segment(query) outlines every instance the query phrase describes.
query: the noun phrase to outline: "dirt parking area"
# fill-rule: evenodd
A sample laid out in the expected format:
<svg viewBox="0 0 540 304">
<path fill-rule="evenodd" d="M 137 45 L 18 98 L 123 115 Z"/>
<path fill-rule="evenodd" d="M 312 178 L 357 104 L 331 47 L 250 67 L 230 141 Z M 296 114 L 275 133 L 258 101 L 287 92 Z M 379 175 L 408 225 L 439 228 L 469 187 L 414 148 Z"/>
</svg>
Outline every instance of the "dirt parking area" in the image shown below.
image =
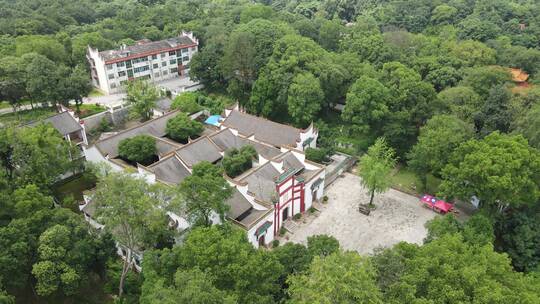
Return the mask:
<svg viewBox="0 0 540 304">
<path fill-rule="evenodd" d="M 340 177 L 327 189 L 326 194 L 329 199 L 328 203 L 319 205 L 321 210 L 320 214 L 308 216 L 302 221 L 301 220 L 293 234 L 288 233 L 285 237 L 293 242 L 306 244 L 309 236 L 321 234 L 331 235 L 338 239 L 343 249 L 348 250 L 355 250 L 362 254 L 371 254 L 376 247 L 389 247 L 401 241 L 420 244 L 427 234 L 424 224 L 438 215 L 434 212 L 421 206 L 418 198 L 392 189 L 383 194 L 375 196 L 374 203 L 376 207 L 368 217 L 358 212 L 358 203 L 369 203 L 367 191 L 361 186 L 359 177 L 350 173 L 346 173 Z"/>
</svg>

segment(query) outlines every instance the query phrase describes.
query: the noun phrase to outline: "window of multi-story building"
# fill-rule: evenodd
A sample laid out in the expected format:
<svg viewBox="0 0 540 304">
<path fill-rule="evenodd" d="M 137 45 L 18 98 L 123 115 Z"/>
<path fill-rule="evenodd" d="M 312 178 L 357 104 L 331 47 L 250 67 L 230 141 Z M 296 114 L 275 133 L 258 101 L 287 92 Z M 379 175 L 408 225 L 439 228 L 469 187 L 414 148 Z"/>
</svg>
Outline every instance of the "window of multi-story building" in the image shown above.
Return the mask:
<svg viewBox="0 0 540 304">
<path fill-rule="evenodd" d="M 181 52 L 177 52 L 177 58 L 179 58 L 183 55 L 182 54 Z"/>
<path fill-rule="evenodd" d="M 154 69 L 159 67 L 159 64 L 158 63 L 154 63 L 153 66 Z"/>
<path fill-rule="evenodd" d="M 115 78 L 114 74 L 108 74 L 108 79 L 114 79 Z"/>
<path fill-rule="evenodd" d="M 170 62 L 171 65 L 173 65 L 177 63 L 177 60 L 175 59 L 171 59 Z"/>
<path fill-rule="evenodd" d="M 135 69 L 133 70 L 135 74 L 136 73 L 143 72 L 149 70 L 149 66 L 147 65 L 145 66 L 133 68 Z"/>
<path fill-rule="evenodd" d="M 154 76 L 156 78 L 160 77 L 160 73 L 155 73 Z"/>
<path fill-rule="evenodd" d="M 127 69 L 127 73 L 128 77 L 131 77 L 129 78 L 133 77 L 133 70 L 129 69 L 128 71 Z"/>
<path fill-rule="evenodd" d="M 163 71 L 162 72 L 163 77 L 164 76 L 168 74 L 168 72 L 169 71 L 165 70 Z"/>
<path fill-rule="evenodd" d="M 126 75 L 126 72 L 124 71 L 120 71 L 119 73 L 118 71 L 118 76 L 121 77 L 122 77 Z"/>
<path fill-rule="evenodd" d="M 186 62 L 190 60 L 189 57 L 190 56 L 186 56 L 181 59 L 183 60 L 181 61 Z"/>
<path fill-rule="evenodd" d="M 113 65 L 111 64 L 107 64 L 106 67 L 107 70 L 111 70 L 113 67 Z"/>
<path fill-rule="evenodd" d="M 193 51 L 196 51 L 197 48 L 195 47 L 191 47 L 192 52 Z"/>
<path fill-rule="evenodd" d="M 120 81 L 120 85 L 122 86 L 126 84 L 125 83 L 127 82 L 127 80 L 124 80 Z"/>
<path fill-rule="evenodd" d="M 125 66 L 125 62 L 123 61 L 116 63 L 117 68 L 118 67 L 122 67 Z"/>
<path fill-rule="evenodd" d="M 165 61 L 162 62 L 162 67 L 165 67 L 167 64 L 167 62 Z"/>
<path fill-rule="evenodd" d="M 111 83 L 110 86 L 110 88 L 116 88 L 117 87 L 116 83 Z"/>
<path fill-rule="evenodd" d="M 182 53 L 187 53 L 188 52 L 188 48 L 183 48 L 182 51 Z"/>
<path fill-rule="evenodd" d="M 162 58 L 166 57 L 166 53 L 164 52 L 160 54 L 161 58 Z"/>
<path fill-rule="evenodd" d="M 169 51 L 169 56 L 174 56 L 176 53 L 176 51 Z"/>
<path fill-rule="evenodd" d="M 153 61 L 154 60 L 157 59 L 157 55 L 155 54 L 153 55 L 152 56 Z"/>
<path fill-rule="evenodd" d="M 178 72 L 178 68 L 174 67 L 176 68 L 171 68 L 170 71 L 170 73 L 177 73 Z"/>
<path fill-rule="evenodd" d="M 128 61 L 124 61 L 126 62 L 126 66 L 127 68 L 131 68 L 132 67 L 132 63 L 131 60 L 126 60 Z"/>
</svg>

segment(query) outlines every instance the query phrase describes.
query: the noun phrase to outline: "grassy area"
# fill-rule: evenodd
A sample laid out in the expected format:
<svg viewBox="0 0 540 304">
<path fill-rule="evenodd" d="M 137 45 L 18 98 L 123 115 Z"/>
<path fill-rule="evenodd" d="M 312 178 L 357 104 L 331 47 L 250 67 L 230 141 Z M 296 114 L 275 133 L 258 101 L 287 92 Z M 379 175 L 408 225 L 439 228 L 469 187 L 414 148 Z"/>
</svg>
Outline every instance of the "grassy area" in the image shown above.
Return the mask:
<svg viewBox="0 0 540 304">
<path fill-rule="evenodd" d="M 15 113 L 9 113 L 0 115 L 0 123 L 7 125 L 18 125 L 40 120 L 48 117 L 57 113 L 54 108 L 37 108 L 32 110 L 22 110 Z"/>
<path fill-rule="evenodd" d="M 106 108 L 100 105 L 96 104 L 83 104 L 79 106 L 80 113 L 79 114 L 79 118 L 83 118 L 102 112 L 106 110 Z M 70 108 L 71 108 L 76 111 L 76 108 L 73 104 Z"/>
<path fill-rule="evenodd" d="M 93 97 L 104 96 L 104 93 L 99 90 L 95 88 L 93 88 L 91 92 L 88 95 L 88 97 Z"/>
<path fill-rule="evenodd" d="M 436 193 L 441 182 L 441 180 L 437 178 L 432 175 L 428 175 L 427 180 L 427 189 L 422 189 L 422 184 L 420 180 L 415 173 L 410 170 L 406 167 L 400 167 L 396 173 L 391 177 L 392 187 L 401 191 L 415 195 L 419 195 L 425 193 L 435 194 Z"/>
</svg>

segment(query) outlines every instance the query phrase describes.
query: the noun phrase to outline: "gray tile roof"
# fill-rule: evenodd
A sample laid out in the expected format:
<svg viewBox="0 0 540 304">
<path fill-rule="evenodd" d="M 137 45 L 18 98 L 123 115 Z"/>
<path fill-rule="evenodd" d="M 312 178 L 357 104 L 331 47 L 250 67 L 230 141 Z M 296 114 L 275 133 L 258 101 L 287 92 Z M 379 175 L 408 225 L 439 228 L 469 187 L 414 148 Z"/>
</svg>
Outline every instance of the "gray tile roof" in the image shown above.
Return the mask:
<svg viewBox="0 0 540 304">
<path fill-rule="evenodd" d="M 142 42 L 134 45 L 128 46 L 123 49 L 115 50 L 108 50 L 99 52 L 105 61 L 118 59 L 129 56 L 135 56 L 139 54 L 144 54 L 150 52 L 158 52 L 165 49 L 175 48 L 182 45 L 190 45 L 196 43 L 186 36 L 180 36 L 164 40 L 147 42 Z"/>
<path fill-rule="evenodd" d="M 168 112 L 170 109 L 172 104 L 172 100 L 168 98 L 162 98 L 156 101 L 156 109 L 157 109 L 163 112 Z"/>
<path fill-rule="evenodd" d="M 254 169 L 251 173 L 244 177 L 240 176 L 240 182 L 248 182 L 248 190 L 256 196 L 256 198 L 260 199 L 267 202 L 272 202 L 275 197 L 276 193 L 276 186 L 275 181 L 277 177 L 279 177 L 280 173 L 269 161 L 263 165 L 259 167 Z"/>
<path fill-rule="evenodd" d="M 160 117 L 146 122 L 140 125 L 124 131 L 118 133 L 114 135 L 101 140 L 95 143 L 96 147 L 105 155 L 107 155 L 111 158 L 118 157 L 118 146 L 120 142 L 124 139 L 133 137 L 139 135 L 151 135 L 157 137 L 162 137 L 166 135 L 165 128 L 166 130 L 166 124 L 169 119 L 174 117 L 180 112 L 175 111 L 166 114 Z"/>
<path fill-rule="evenodd" d="M 299 160 L 294 155 L 291 151 L 285 153 L 274 159 L 278 161 L 283 161 L 283 169 L 286 170 L 290 168 L 291 169 L 303 169 L 304 167 L 303 163 Z"/>
<path fill-rule="evenodd" d="M 238 130 L 242 135 L 249 136 L 254 135 L 257 140 L 271 144 L 275 146 L 288 145 L 296 146 L 297 143 L 300 139 L 300 134 L 302 130 L 286 125 L 278 123 L 259 117 L 235 110 L 233 110 L 223 122 L 222 125 L 228 127 Z"/>
<path fill-rule="evenodd" d="M 230 129 L 225 129 L 209 136 L 212 141 L 223 151 L 233 148 L 240 148 L 246 145 L 251 145 L 256 149 L 257 153 L 268 159 L 272 158 L 280 154 L 282 152 L 273 146 L 267 145 L 252 141 L 248 139 L 237 136 L 234 135 Z"/>
<path fill-rule="evenodd" d="M 175 155 L 171 155 L 148 167 L 156 174 L 156 178 L 167 183 L 178 184 L 184 180 L 190 173 L 180 162 Z"/>
<path fill-rule="evenodd" d="M 67 112 L 63 112 L 58 114 L 51 116 L 42 120 L 42 122 L 47 123 L 51 123 L 55 129 L 59 131 L 63 136 L 78 131 L 82 129 L 81 125 Z"/>
<path fill-rule="evenodd" d="M 230 208 L 227 214 L 228 217 L 233 219 L 239 222 L 245 226 L 249 228 L 251 225 L 259 220 L 263 214 L 264 214 L 269 210 L 260 210 L 254 209 L 250 202 L 235 188 L 232 197 L 225 202 Z"/>
<path fill-rule="evenodd" d="M 228 199 L 225 203 L 229 206 L 229 210 L 226 214 L 231 218 L 236 219 L 243 214 L 250 210 L 252 207 L 251 203 L 235 188 L 234 188 L 232 197 Z"/>
<path fill-rule="evenodd" d="M 222 156 L 217 146 L 207 137 L 202 137 L 182 147 L 176 151 L 176 155 L 190 168 L 199 162 L 204 161 L 208 161 L 212 163 L 218 161 Z"/>
<path fill-rule="evenodd" d="M 162 156 L 172 152 L 181 147 L 182 147 L 182 145 L 162 138 L 156 138 L 156 149 L 159 156 Z"/>
</svg>

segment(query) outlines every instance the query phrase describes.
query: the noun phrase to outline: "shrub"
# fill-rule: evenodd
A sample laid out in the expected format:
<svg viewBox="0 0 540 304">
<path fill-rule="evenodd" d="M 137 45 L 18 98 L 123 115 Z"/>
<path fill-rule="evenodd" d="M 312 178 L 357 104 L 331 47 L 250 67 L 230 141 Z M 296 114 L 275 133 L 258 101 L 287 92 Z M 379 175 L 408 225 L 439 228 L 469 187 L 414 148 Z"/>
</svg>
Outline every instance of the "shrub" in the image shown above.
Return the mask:
<svg viewBox="0 0 540 304">
<path fill-rule="evenodd" d="M 324 195 L 326 196 L 323 196 L 323 202 L 326 203 L 327 203 L 329 199 L 328 196 Z"/>
<path fill-rule="evenodd" d="M 167 136 L 174 140 L 181 142 L 187 142 L 188 138 L 196 137 L 203 131 L 204 127 L 200 122 L 193 120 L 185 113 L 180 113 L 172 118 L 168 120 L 166 126 L 166 130 Z"/>
<path fill-rule="evenodd" d="M 235 177 L 241 174 L 252 167 L 252 161 L 257 155 L 256 150 L 250 145 L 241 147 L 240 149 L 231 149 L 226 152 L 225 156 L 222 161 L 222 165 L 227 175 L 231 177 Z"/>
<path fill-rule="evenodd" d="M 315 213 L 316 209 L 313 207 L 311 207 L 307 210 L 311 213 Z"/>
<path fill-rule="evenodd" d="M 181 111 L 189 114 L 197 112 L 201 110 L 202 108 L 197 102 L 197 100 L 200 95 L 199 93 L 191 92 L 184 92 L 176 97 L 172 103 L 171 105 L 171 109 L 177 109 Z"/>
<path fill-rule="evenodd" d="M 107 132 L 113 129 L 112 128 L 112 127 L 109 121 L 109 120 L 104 117 L 104 118 L 101 119 L 99 124 L 97 127 L 97 131 L 102 133 L 103 132 Z"/>
<path fill-rule="evenodd" d="M 271 244 L 272 244 L 272 248 L 277 248 L 280 244 L 279 240 L 275 239 L 276 240 L 273 240 Z"/>
<path fill-rule="evenodd" d="M 154 138 L 150 136 L 146 135 L 137 135 L 137 136 L 120 141 L 118 149 L 119 153 L 121 157 L 130 161 L 147 165 L 152 162 L 156 154 L 156 143 Z"/>
<path fill-rule="evenodd" d="M 306 158 L 309 160 L 314 162 L 321 163 L 328 160 L 327 155 L 328 150 L 326 149 L 310 148 L 305 149 Z"/>
<path fill-rule="evenodd" d="M 300 220 L 301 219 L 301 215 L 302 214 L 298 213 L 294 215 L 293 218 L 295 220 Z"/>
<path fill-rule="evenodd" d="M 287 231 L 286 230 L 284 227 L 281 227 L 279 231 L 279 235 L 281 236 L 285 235 Z"/>
</svg>

